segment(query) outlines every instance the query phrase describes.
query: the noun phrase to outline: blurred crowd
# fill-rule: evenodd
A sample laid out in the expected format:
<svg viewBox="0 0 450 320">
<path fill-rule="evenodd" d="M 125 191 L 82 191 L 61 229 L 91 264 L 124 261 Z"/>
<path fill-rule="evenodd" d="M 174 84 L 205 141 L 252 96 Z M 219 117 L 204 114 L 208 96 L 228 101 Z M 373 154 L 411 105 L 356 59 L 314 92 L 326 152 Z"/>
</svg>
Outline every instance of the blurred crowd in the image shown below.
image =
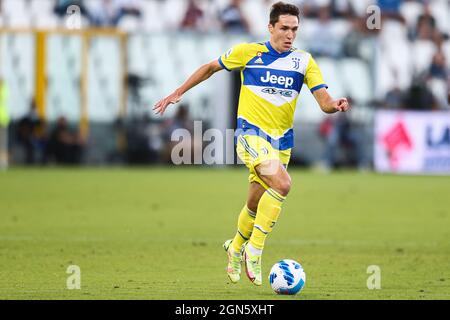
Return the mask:
<svg viewBox="0 0 450 320">
<path fill-rule="evenodd" d="M 450 0 L 290 0 L 302 8 L 302 19 L 298 37 L 300 45 L 317 57 L 324 57 L 338 60 L 342 58 L 358 58 L 366 63 L 374 84 L 375 98 L 369 105 L 379 108 L 425 110 L 450 110 L 448 99 L 450 84 Z M 75 12 L 80 14 L 82 27 L 113 28 L 132 33 L 145 31 L 154 34 L 170 32 L 248 34 L 260 39 L 267 38 L 268 11 L 275 0 L 0 0 L 0 27 L 30 27 L 43 28 L 64 27 Z M 25 151 L 27 162 L 44 162 L 79 163 L 86 142 L 77 131 L 72 130 L 63 117 L 51 128 L 43 127 L 32 105 L 29 114 L 20 121 L 17 127 L 17 136 Z M 363 142 L 354 131 L 350 120 L 344 116 L 328 118 L 321 124 L 318 131 L 326 146 L 324 161 L 327 167 L 336 167 L 339 150 L 347 150 L 358 166 L 367 167 L 367 160 L 361 152 Z M 173 128 L 181 126 L 187 127 L 187 112 L 181 107 L 177 117 L 162 124 L 166 145 L 170 144 L 168 138 Z M 376 44 L 368 49 L 360 45 L 369 39 Z M 163 148 L 161 158 L 167 160 L 169 149 Z M 380 10 L 381 16 L 377 16 L 376 8 Z M 136 151 L 136 158 L 142 157 Z M 138 141 L 134 138 L 128 141 Z"/>
<path fill-rule="evenodd" d="M 86 140 L 81 133 L 78 126 L 74 126 L 68 122 L 66 118 L 62 116 L 57 119 L 56 123 L 50 124 L 40 118 L 37 111 L 35 104 L 33 100 L 29 112 L 17 121 L 11 128 L 11 138 L 15 143 L 15 150 L 20 153 L 19 158 L 21 158 L 23 163 L 28 164 L 39 164 L 43 165 L 53 163 L 67 165 L 74 165 L 82 163 L 83 150 L 86 144 Z"/>
<path fill-rule="evenodd" d="M 446 0 L 291 0 L 302 8 L 303 21 L 298 37 L 303 40 L 307 49 L 316 56 L 325 56 L 334 58 L 347 57 L 367 58 L 360 46 L 362 40 L 372 37 L 378 40 L 376 66 L 373 70 L 377 101 L 381 107 L 396 109 L 449 109 L 447 98 L 450 82 L 450 41 L 449 37 L 450 23 L 450 1 Z M 267 37 L 267 18 L 270 6 L 276 1 L 270 0 L 54 0 L 0 0 L 0 26 L 25 27 L 53 27 L 64 26 L 68 18 L 74 13 L 80 13 L 83 27 L 113 27 L 129 32 L 139 32 L 143 30 L 149 32 L 185 31 L 190 32 L 222 32 L 251 34 L 260 37 Z M 377 5 L 381 12 L 381 25 L 374 29 L 368 28 L 368 19 L 373 11 L 369 9 L 371 5 Z"/>
</svg>

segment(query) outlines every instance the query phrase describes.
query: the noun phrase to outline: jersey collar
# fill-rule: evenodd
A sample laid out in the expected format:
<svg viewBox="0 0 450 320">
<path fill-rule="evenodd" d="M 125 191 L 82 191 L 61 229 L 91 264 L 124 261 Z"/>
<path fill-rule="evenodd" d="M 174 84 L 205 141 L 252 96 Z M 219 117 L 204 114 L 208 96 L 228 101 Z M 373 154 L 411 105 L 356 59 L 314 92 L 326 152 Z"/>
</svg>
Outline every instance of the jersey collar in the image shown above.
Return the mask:
<svg viewBox="0 0 450 320">
<path fill-rule="evenodd" d="M 288 56 L 291 52 L 291 50 L 281 53 L 277 52 L 272 46 L 270 43 L 270 41 L 267 41 L 265 44 L 267 48 L 268 48 L 271 53 L 279 57 L 284 57 Z"/>
</svg>

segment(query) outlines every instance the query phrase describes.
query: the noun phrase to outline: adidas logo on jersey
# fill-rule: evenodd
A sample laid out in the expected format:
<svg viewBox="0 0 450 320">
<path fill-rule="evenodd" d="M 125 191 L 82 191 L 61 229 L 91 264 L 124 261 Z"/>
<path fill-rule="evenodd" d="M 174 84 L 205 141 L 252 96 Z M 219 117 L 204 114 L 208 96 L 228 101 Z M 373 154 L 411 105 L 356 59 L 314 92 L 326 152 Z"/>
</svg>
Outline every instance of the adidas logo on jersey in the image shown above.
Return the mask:
<svg viewBox="0 0 450 320">
<path fill-rule="evenodd" d="M 294 82 L 294 80 L 292 77 L 288 77 L 282 76 L 271 75 L 270 71 L 267 71 L 265 79 L 264 77 L 261 77 L 260 80 L 264 83 L 268 83 L 275 84 L 284 85 L 285 88 L 288 88 L 292 86 Z"/>
<path fill-rule="evenodd" d="M 260 56 L 257 60 L 256 59 L 254 63 L 257 64 L 264 64 L 263 60 L 262 60 Z"/>
</svg>

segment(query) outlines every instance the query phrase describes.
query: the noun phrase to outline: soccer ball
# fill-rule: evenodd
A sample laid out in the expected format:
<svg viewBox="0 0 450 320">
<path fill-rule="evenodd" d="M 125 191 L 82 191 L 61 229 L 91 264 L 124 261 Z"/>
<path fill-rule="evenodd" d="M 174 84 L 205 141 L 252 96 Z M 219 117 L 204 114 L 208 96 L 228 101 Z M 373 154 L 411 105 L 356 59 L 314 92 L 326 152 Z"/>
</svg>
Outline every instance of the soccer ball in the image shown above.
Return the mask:
<svg viewBox="0 0 450 320">
<path fill-rule="evenodd" d="M 269 281 L 272 288 L 277 294 L 281 294 L 292 295 L 296 294 L 301 291 L 305 284 L 306 276 L 304 271 L 301 265 L 297 262 L 293 260 L 289 259 L 285 259 L 280 261 L 273 265 L 270 272 L 269 277 Z"/>
</svg>

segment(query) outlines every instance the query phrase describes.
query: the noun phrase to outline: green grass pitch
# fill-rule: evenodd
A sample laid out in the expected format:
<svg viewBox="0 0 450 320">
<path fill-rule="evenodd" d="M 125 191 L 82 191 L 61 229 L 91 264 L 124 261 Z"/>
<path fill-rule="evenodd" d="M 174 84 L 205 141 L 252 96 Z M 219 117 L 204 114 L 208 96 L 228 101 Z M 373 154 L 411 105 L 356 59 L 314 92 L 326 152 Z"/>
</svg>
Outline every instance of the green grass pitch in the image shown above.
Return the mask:
<svg viewBox="0 0 450 320">
<path fill-rule="evenodd" d="M 245 169 L 178 168 L 99 169 L 15 169 L 0 173 L 0 299 L 320 299 L 450 299 L 450 177 L 378 175 L 371 173 L 339 172 L 328 175 L 291 168 L 293 186 L 277 225 L 267 241 L 263 261 L 263 286 L 255 287 L 244 276 L 238 284 L 230 284 L 225 273 L 226 257 L 221 244 L 234 235 L 238 213 L 245 201 L 247 186 L 247 173 Z M 307 276 L 305 289 L 298 296 L 277 296 L 271 290 L 267 278 L 271 265 L 283 258 L 297 259 L 304 267 Z M 69 276 L 66 271 L 70 264 L 81 268 L 81 290 L 67 290 L 66 281 Z M 375 264 L 381 268 L 381 290 L 367 289 L 367 267 Z"/>
</svg>

